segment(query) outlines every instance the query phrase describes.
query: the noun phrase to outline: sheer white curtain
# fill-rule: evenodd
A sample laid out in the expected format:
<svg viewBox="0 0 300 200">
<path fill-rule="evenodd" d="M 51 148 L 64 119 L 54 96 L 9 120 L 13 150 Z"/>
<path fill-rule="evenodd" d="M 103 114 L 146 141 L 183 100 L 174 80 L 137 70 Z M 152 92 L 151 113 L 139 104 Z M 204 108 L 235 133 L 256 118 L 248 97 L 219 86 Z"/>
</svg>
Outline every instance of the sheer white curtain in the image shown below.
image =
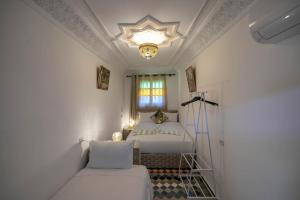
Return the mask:
<svg viewBox="0 0 300 200">
<path fill-rule="evenodd" d="M 137 77 L 137 85 L 136 83 L 137 89 L 137 109 L 140 111 L 151 111 L 159 109 L 166 110 L 167 106 L 166 95 L 166 80 L 165 76 L 144 76 L 140 77 Z"/>
</svg>

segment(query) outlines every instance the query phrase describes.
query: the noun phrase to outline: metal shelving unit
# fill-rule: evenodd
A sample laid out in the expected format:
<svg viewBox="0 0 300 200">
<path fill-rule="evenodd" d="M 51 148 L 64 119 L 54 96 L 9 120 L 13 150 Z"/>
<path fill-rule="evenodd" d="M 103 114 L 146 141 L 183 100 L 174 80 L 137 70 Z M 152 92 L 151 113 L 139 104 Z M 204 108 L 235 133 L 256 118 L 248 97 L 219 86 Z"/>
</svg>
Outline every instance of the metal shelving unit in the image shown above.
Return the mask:
<svg viewBox="0 0 300 200">
<path fill-rule="evenodd" d="M 199 200 L 208 199 L 217 199 L 217 198 L 214 193 L 210 188 L 211 188 L 206 181 L 202 175 L 203 173 L 208 172 L 212 172 L 213 170 L 214 169 L 208 167 L 204 167 L 199 164 L 195 158 L 197 156 L 197 159 L 199 159 L 199 156 L 193 153 L 182 153 L 181 162 L 186 161 L 189 167 L 190 167 L 189 172 L 188 174 L 182 174 L 181 171 L 181 164 L 180 167 L 179 172 L 179 177 L 182 183 L 182 184 L 187 196 L 187 199 Z M 205 162 L 202 158 L 201 160 Z"/>
<path fill-rule="evenodd" d="M 200 95 L 193 98 L 191 93 L 190 98 L 191 100 L 182 104 L 183 106 L 188 105 L 187 120 L 186 126 L 190 126 L 193 125 L 196 136 L 195 141 L 193 153 L 182 153 L 181 155 L 179 171 L 179 177 L 181 181 L 187 196 L 187 200 L 195 200 L 214 199 L 214 200 L 218 199 L 216 196 L 216 187 L 214 173 L 213 161 L 212 157 L 210 140 L 209 133 L 207 116 L 206 103 L 209 103 L 215 106 L 218 106 L 218 104 L 206 100 L 205 95 L 206 92 L 199 92 L 198 95 Z M 209 149 L 210 159 L 210 165 L 202 158 L 197 154 L 197 143 L 199 134 L 203 134 L 207 135 Z M 199 132 L 199 127 L 200 115 L 203 108 L 204 110 L 204 118 L 206 131 Z M 211 173 L 213 179 L 214 189 L 214 193 L 210 186 L 207 182 L 203 175 L 206 173 Z M 199 109 L 197 119 L 195 119 L 195 113 L 193 103 L 197 101 L 200 101 Z M 181 169 L 183 162 L 186 162 L 189 167 L 189 173 L 183 174 Z M 190 108 L 191 104 L 193 115 L 193 124 L 188 123 L 188 119 Z"/>
</svg>

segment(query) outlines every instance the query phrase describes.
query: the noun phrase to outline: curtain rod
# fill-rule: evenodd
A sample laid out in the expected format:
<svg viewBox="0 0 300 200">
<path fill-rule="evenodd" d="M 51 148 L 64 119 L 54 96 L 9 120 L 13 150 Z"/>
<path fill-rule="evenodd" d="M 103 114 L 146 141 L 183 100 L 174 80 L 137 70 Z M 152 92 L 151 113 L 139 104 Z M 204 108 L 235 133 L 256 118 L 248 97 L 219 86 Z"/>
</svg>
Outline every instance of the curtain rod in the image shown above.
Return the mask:
<svg viewBox="0 0 300 200">
<path fill-rule="evenodd" d="M 168 74 L 140 74 L 126 75 L 127 79 L 129 77 L 136 76 L 140 77 L 147 76 L 176 76 L 176 74 L 174 73 L 170 73 Z"/>
</svg>

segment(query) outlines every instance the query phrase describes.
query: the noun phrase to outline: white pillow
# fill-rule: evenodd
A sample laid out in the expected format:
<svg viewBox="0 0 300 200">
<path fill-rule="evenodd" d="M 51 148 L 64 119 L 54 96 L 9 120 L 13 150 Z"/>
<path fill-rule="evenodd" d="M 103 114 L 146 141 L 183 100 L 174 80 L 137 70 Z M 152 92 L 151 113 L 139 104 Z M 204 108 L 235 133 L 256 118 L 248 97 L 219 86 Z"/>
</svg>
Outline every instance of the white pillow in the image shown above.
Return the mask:
<svg viewBox="0 0 300 200">
<path fill-rule="evenodd" d="M 175 113 L 164 112 L 164 114 L 168 117 L 167 122 L 178 122 L 177 117 L 178 119 L 178 113 L 177 112 Z"/>
<path fill-rule="evenodd" d="M 154 115 L 155 112 L 139 112 L 139 123 L 142 122 L 152 122 L 151 116 Z"/>
<path fill-rule="evenodd" d="M 102 168 L 106 169 L 110 168 L 115 169 L 131 168 L 133 164 L 133 145 L 132 141 L 113 142 L 103 141 L 91 141 L 90 144 L 89 162 L 87 166 L 87 167 L 92 168 Z"/>
</svg>

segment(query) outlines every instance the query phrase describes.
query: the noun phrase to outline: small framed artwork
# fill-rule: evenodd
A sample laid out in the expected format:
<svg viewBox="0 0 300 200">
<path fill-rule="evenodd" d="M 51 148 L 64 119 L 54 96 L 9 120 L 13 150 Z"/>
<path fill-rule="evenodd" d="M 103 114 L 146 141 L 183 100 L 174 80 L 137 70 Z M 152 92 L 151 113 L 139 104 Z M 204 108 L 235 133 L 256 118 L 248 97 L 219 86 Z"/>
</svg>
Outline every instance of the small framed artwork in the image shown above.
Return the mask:
<svg viewBox="0 0 300 200">
<path fill-rule="evenodd" d="M 110 72 L 111 71 L 102 66 L 99 67 L 97 67 L 97 88 L 100 89 L 104 90 L 108 90 L 109 84 Z"/>
<path fill-rule="evenodd" d="M 186 70 L 186 74 L 189 90 L 189 92 L 196 92 L 196 82 L 195 69 L 191 66 L 187 68 Z"/>
</svg>

